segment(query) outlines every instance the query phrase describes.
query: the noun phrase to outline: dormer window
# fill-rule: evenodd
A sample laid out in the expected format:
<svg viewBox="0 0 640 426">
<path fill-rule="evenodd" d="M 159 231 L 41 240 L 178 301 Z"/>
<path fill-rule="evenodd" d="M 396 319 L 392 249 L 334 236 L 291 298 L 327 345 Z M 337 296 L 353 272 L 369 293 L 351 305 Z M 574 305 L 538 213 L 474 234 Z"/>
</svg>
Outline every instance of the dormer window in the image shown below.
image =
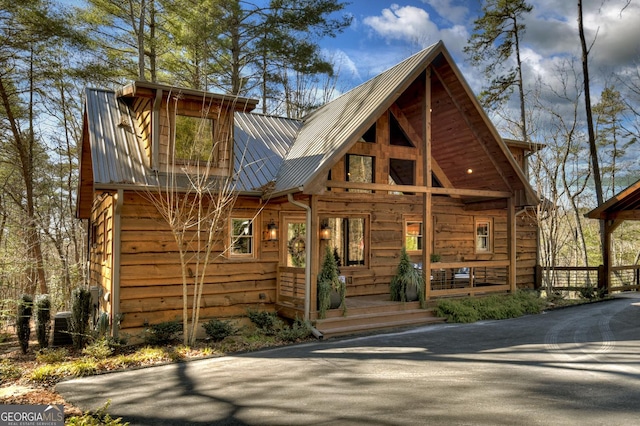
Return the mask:
<svg viewBox="0 0 640 426">
<path fill-rule="evenodd" d="M 215 165 L 216 161 L 214 148 L 214 137 L 215 121 L 211 118 L 205 118 L 198 116 L 176 115 L 175 136 L 175 152 L 176 160 L 189 161 L 202 161 L 206 162 L 211 160 L 211 163 Z"/>
</svg>

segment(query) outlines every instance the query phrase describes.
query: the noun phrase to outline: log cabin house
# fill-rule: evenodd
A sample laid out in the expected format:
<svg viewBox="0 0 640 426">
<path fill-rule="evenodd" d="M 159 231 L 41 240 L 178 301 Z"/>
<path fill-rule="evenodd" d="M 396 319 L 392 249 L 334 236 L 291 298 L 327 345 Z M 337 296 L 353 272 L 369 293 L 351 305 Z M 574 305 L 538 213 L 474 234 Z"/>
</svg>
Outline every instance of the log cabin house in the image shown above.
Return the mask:
<svg viewBox="0 0 640 426">
<path fill-rule="evenodd" d="M 89 221 L 89 284 L 99 290 L 100 310 L 119 322 L 119 329 L 135 336 L 147 325 L 182 318 L 181 270 L 175 240 L 159 213 L 142 194 L 146 189 L 162 185 L 162 172 L 178 148 L 176 117 L 211 118 L 212 132 L 226 142 L 217 145 L 213 167 L 216 174 L 233 174 L 238 198 L 226 221 L 225 240 L 216 248 L 218 255 L 207 271 L 201 306 L 200 319 L 245 317 L 248 308 L 275 310 L 283 317 L 308 319 L 327 335 L 428 321 L 429 314 L 410 303 L 389 302 L 389 285 L 397 267 L 402 246 L 406 247 L 414 263 L 428 277 L 425 298 L 515 291 L 517 287 L 534 287 L 538 229 L 528 210 L 538 202 L 522 170 L 528 146 L 517 142 L 505 143 L 483 111 L 443 43 L 436 43 L 298 120 L 253 114 L 258 101 L 137 81 L 116 92 L 92 89 L 86 91 L 77 215 Z M 316 279 L 325 245 L 334 249 L 347 289 L 348 313 L 318 321 Z"/>
</svg>

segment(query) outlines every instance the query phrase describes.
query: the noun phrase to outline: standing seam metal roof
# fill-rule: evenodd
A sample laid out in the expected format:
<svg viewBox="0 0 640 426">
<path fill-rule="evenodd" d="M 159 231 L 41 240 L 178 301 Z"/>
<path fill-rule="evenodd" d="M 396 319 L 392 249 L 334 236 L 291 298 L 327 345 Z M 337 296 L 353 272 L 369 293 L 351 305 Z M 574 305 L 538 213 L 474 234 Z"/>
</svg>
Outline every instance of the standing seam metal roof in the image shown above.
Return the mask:
<svg viewBox="0 0 640 426">
<path fill-rule="evenodd" d="M 264 187 L 273 181 L 279 170 L 285 157 L 293 144 L 302 122 L 298 120 L 263 115 L 251 113 L 245 113 L 235 112 L 234 117 L 234 144 L 235 170 L 239 179 L 237 188 L 246 191 L 259 189 Z"/>
<path fill-rule="evenodd" d="M 85 94 L 85 104 L 94 180 L 94 185 L 101 186 L 123 185 L 146 186 L 154 186 L 158 184 L 156 176 L 147 165 L 149 161 L 143 147 L 143 142 L 137 134 L 137 122 L 128 105 L 117 97 L 115 91 L 95 89 L 86 89 Z M 235 174 L 238 179 L 236 189 L 240 191 L 253 191 L 260 190 L 275 179 L 283 160 L 294 142 L 298 131 L 302 124 L 299 120 L 236 112 L 234 116 L 234 144 Z"/>
<path fill-rule="evenodd" d="M 118 184 L 149 185 L 154 183 L 149 181 L 152 177 L 145 166 L 144 154 L 135 132 L 135 121 L 128 106 L 116 98 L 113 91 L 94 89 L 86 89 L 85 98 L 94 180 L 94 184 L 101 185 Z"/>
<path fill-rule="evenodd" d="M 345 143 L 354 139 L 355 133 L 364 131 L 363 126 L 373 117 L 377 118 L 375 113 L 381 108 L 387 108 L 390 100 L 400 96 L 399 89 L 405 85 L 407 81 L 416 77 L 415 73 L 425 71 L 423 66 L 442 43 L 440 42 L 419 52 L 377 76 L 323 106 L 306 117 L 295 143 L 287 156 L 276 180 L 275 192 L 300 187 L 313 180 L 327 162 L 346 148 Z"/>
</svg>

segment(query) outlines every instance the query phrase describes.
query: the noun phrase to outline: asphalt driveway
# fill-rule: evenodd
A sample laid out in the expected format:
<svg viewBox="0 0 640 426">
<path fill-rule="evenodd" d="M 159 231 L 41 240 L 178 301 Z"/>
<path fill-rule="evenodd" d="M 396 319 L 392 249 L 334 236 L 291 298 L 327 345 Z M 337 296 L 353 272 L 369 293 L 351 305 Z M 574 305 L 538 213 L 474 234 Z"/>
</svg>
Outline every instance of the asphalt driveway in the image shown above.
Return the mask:
<svg viewBox="0 0 640 426">
<path fill-rule="evenodd" d="M 634 425 L 640 423 L 640 293 L 619 296 L 614 300 L 558 310 L 511 320 L 481 322 L 467 325 L 435 325 L 399 332 L 325 341 L 251 353 L 75 379 L 57 384 L 57 390 L 67 399 L 85 410 L 100 407 L 110 400 L 109 413 L 135 425 L 275 424 L 280 425 L 317 424 L 360 424 L 383 425 L 413 424 L 506 425 Z"/>
</svg>

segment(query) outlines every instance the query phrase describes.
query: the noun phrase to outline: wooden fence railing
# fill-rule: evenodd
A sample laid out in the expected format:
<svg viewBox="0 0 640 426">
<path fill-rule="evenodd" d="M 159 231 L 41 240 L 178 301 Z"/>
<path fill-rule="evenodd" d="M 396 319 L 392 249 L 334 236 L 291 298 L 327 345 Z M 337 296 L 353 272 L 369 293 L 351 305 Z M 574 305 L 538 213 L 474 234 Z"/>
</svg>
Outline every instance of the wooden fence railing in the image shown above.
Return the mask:
<svg viewBox="0 0 640 426">
<path fill-rule="evenodd" d="M 640 291 L 640 265 L 636 265 L 618 266 L 612 267 L 610 278 L 609 288 L 607 290 L 607 282 L 603 266 L 589 267 L 545 267 L 538 265 L 536 268 L 536 289 L 543 289 L 550 288 L 554 291 L 563 292 L 578 292 L 582 289 L 590 286 L 605 289 L 609 292 L 629 291 L 633 290 Z"/>
<path fill-rule="evenodd" d="M 304 307 L 305 287 L 305 268 L 289 267 L 278 267 L 277 286 L 277 290 L 276 295 L 278 303 L 286 304 L 296 308 Z"/>
<path fill-rule="evenodd" d="M 479 293 L 502 292 L 509 291 L 510 287 L 508 283 L 509 262 L 505 260 L 503 261 L 441 262 L 431 264 L 430 281 L 431 288 L 430 297 L 449 296 L 473 295 Z"/>
</svg>

